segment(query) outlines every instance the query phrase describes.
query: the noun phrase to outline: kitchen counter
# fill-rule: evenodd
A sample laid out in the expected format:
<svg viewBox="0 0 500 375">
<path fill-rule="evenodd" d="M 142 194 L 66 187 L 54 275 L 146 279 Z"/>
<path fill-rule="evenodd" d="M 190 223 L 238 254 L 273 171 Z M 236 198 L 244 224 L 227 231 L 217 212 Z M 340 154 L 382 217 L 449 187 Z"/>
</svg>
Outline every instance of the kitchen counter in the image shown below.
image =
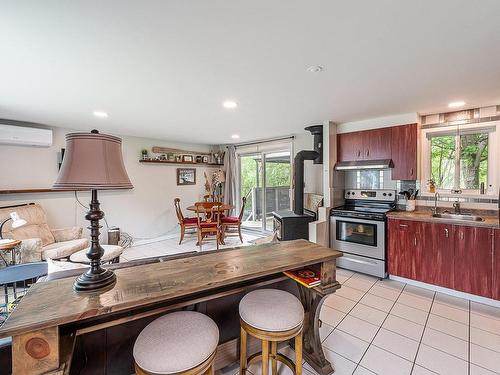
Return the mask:
<svg viewBox="0 0 500 375">
<path fill-rule="evenodd" d="M 411 212 L 407 211 L 391 211 L 386 215 L 390 219 L 407 220 L 429 222 L 451 224 L 466 226 L 493 228 L 500 228 L 498 215 L 491 215 L 491 210 L 485 215 L 480 212 L 476 212 L 472 211 L 472 214 L 478 215 L 484 219 L 484 221 L 473 221 L 457 220 L 438 218 L 432 217 L 432 212 L 429 208 L 425 209 L 420 209 Z M 444 210 L 438 210 L 439 214 Z M 464 211 L 468 213 L 471 211 Z"/>
<path fill-rule="evenodd" d="M 205 252 L 156 263 L 139 265 L 115 270 L 117 281 L 113 287 L 89 293 L 75 293 L 73 289 L 74 277 L 36 283 L 32 286 L 0 329 L 0 337 L 12 336 L 12 371 L 14 375 L 36 375 L 50 373 L 67 373 L 73 366 L 89 366 L 77 373 L 133 373 L 132 346 L 139 331 L 156 316 L 182 308 L 197 308 L 218 321 L 224 343 L 237 338 L 231 332 L 239 332 L 239 325 L 237 305 L 241 297 L 250 290 L 287 281 L 295 286 L 305 309 L 303 358 L 320 374 L 327 375 L 333 372 L 333 368 L 324 355 L 319 334 L 318 315 L 322 304 L 329 294 L 334 293 L 340 286 L 336 279 L 336 258 L 342 256 L 341 252 L 303 240 L 284 242 Z M 321 273 L 321 284 L 313 288 L 305 288 L 284 276 L 282 272 L 307 266 L 315 268 Z M 89 349 L 73 361 L 74 353 L 82 349 Z M 117 361 L 108 360 L 118 353 L 122 356 Z M 236 330 L 231 329 L 231 320 L 236 323 Z M 109 341 L 111 347 L 101 346 Z M 81 358 L 92 358 L 89 362 Z M 78 347 L 77 340 L 83 344 Z"/>
</svg>

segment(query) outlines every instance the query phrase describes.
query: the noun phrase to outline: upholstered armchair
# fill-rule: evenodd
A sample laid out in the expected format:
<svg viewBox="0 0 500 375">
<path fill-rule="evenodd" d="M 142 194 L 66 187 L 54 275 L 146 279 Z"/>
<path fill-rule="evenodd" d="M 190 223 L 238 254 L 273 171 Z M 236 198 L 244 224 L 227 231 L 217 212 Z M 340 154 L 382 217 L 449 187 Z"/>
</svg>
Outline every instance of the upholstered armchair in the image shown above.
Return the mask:
<svg viewBox="0 0 500 375">
<path fill-rule="evenodd" d="M 4 238 L 10 238 L 22 240 L 20 251 L 21 263 L 37 262 L 48 258 L 53 259 L 59 259 L 68 257 L 74 253 L 88 247 L 89 243 L 88 239 L 82 237 L 83 227 L 76 227 L 61 229 L 50 229 L 47 223 L 46 215 L 42 207 L 37 204 L 31 204 L 15 207 L 0 209 L 0 220 L 8 217 L 11 212 L 17 212 L 20 217 L 28 222 L 27 224 L 21 227 L 13 229 L 9 222 L 5 224 L 2 234 Z"/>
</svg>

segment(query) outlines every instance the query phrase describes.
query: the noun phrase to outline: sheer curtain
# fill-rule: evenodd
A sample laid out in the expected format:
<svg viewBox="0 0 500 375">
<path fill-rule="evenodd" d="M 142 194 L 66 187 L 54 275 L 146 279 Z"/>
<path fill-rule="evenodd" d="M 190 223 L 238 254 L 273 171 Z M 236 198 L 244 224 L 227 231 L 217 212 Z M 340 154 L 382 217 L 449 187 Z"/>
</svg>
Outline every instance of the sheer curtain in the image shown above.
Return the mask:
<svg viewBox="0 0 500 375">
<path fill-rule="evenodd" d="M 236 201 L 238 196 L 237 191 L 237 178 L 238 178 L 236 154 L 236 149 L 234 145 L 229 145 L 225 154 L 224 161 L 225 176 L 224 199 L 225 203 L 234 205 L 238 207 L 238 202 Z M 230 215 L 234 215 L 234 210 L 230 211 Z"/>
</svg>

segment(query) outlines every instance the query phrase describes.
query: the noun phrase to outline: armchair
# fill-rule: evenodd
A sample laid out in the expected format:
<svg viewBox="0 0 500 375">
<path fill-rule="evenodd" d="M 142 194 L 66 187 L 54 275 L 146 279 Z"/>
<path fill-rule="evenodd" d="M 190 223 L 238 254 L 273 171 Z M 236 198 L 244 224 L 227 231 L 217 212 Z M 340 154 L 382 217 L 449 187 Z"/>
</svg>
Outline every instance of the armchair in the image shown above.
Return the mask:
<svg viewBox="0 0 500 375">
<path fill-rule="evenodd" d="M 51 229 L 48 227 L 46 215 L 42 207 L 37 204 L 27 204 L 29 205 L 20 206 L 13 208 L 4 208 L 0 209 L 0 219 L 8 216 L 12 211 L 16 211 L 21 217 L 27 221 L 27 224 L 22 227 L 13 229 L 8 222 L 4 227 L 3 234 L 5 238 L 10 238 L 22 240 L 20 251 L 21 259 L 21 263 L 37 262 L 48 258 L 55 259 L 67 258 L 74 253 L 88 247 L 89 243 L 88 239 L 82 237 L 83 227 L 76 227 L 61 229 Z"/>
</svg>

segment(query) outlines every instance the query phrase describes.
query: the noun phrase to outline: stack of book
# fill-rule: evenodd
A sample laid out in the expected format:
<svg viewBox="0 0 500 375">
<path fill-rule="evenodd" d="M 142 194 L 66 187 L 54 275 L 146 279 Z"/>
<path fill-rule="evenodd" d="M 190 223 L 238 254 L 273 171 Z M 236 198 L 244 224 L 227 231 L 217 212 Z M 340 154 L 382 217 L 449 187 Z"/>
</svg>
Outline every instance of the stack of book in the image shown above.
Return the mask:
<svg viewBox="0 0 500 375">
<path fill-rule="evenodd" d="M 321 280 L 319 272 L 309 268 L 304 268 L 297 270 L 292 271 L 288 271 L 282 272 L 287 276 L 296 281 L 307 288 L 311 288 L 316 286 L 320 284 Z"/>
</svg>

